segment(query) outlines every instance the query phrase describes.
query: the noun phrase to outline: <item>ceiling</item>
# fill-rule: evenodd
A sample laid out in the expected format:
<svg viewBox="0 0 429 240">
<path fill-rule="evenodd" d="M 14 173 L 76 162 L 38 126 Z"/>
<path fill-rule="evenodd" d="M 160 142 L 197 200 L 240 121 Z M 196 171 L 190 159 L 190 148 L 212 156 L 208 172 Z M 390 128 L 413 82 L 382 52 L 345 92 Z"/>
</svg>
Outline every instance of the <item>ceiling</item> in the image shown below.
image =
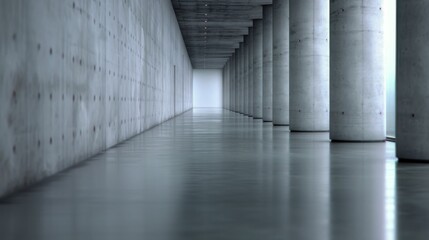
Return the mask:
<svg viewBox="0 0 429 240">
<path fill-rule="evenodd" d="M 262 19 L 262 5 L 272 4 L 272 0 L 171 0 L 173 4 L 176 14 L 187 48 L 194 69 L 209 68 L 222 68 L 228 59 L 243 40 L 244 36 L 248 34 L 248 28 L 253 25 L 253 19 Z"/>
</svg>

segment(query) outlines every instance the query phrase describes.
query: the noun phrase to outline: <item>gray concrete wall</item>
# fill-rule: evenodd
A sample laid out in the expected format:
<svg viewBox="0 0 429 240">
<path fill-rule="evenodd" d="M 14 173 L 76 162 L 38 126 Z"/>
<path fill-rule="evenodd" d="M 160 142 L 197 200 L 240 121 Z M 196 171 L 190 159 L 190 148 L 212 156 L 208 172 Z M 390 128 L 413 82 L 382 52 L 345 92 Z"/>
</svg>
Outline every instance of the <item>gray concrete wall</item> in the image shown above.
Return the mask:
<svg viewBox="0 0 429 240">
<path fill-rule="evenodd" d="M 253 87 L 253 100 L 254 98 L 253 107 L 253 118 L 258 119 L 262 119 L 263 115 L 263 71 L 262 67 L 263 61 L 263 24 L 262 20 L 254 20 L 254 46 L 253 55 L 254 53 L 253 62 L 253 82 L 254 80 Z"/>
<path fill-rule="evenodd" d="M 329 130 L 329 0 L 290 0 L 290 127 L 291 131 L 325 131 Z"/>
<path fill-rule="evenodd" d="M 429 17 L 428 13 L 429 7 L 429 1 L 418 1 L 398 0 L 397 11 L 397 68 L 396 91 L 396 101 L 397 105 L 396 114 L 396 148 L 398 160 L 416 160 L 429 161 L 429 113 L 428 109 L 429 103 L 429 51 L 428 47 L 429 35 Z"/>
<path fill-rule="evenodd" d="M 192 69 L 170 0 L 127 0 L 122 1 L 108 0 L 104 1 L 42 0 L 33 1 L 21 0 L 2 0 L 0 11 L 0 56 L 0 136 L 0 197 L 52 175 L 114 145 L 181 113 L 192 107 Z"/>
<path fill-rule="evenodd" d="M 331 46 L 330 51 L 330 64 L 331 68 L 330 75 L 330 136 L 332 140 L 345 141 L 385 141 L 386 132 L 385 96 L 383 46 L 383 0 L 350 0 L 344 1 L 331 0 L 330 13 L 331 18 L 330 33 Z"/>
<path fill-rule="evenodd" d="M 274 0 L 273 3 L 273 125 L 289 125 L 289 0 Z"/>
<path fill-rule="evenodd" d="M 272 16 L 273 10 L 272 5 L 265 5 L 263 8 L 263 120 L 267 122 L 272 122 L 272 100 L 273 102 L 272 95 L 273 90 L 272 81 L 272 75 L 273 45 L 273 41 L 272 37 L 273 35 Z"/>
</svg>

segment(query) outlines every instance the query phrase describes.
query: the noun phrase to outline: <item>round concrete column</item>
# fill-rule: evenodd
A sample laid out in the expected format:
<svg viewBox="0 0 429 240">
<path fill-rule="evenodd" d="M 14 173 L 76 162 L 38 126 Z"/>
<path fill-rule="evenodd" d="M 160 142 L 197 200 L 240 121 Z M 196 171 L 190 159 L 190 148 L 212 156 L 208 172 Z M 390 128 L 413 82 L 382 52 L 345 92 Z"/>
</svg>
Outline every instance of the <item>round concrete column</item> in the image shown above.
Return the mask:
<svg viewBox="0 0 429 240">
<path fill-rule="evenodd" d="M 248 47 L 248 79 L 249 83 L 248 94 L 249 98 L 248 103 L 248 113 L 249 117 L 253 117 L 253 28 L 249 28 Z"/>
<path fill-rule="evenodd" d="M 228 110 L 231 110 L 231 90 L 230 92 L 232 81 L 232 59 L 230 56 L 228 63 L 228 70 L 227 74 L 228 80 L 226 91 L 227 91 L 227 104 Z"/>
<path fill-rule="evenodd" d="M 230 59 L 231 63 L 230 76 L 231 81 L 230 79 L 230 108 L 232 111 L 236 111 L 234 110 L 235 96 L 234 92 L 235 76 L 235 66 L 234 64 L 235 54 L 234 52 Z"/>
<path fill-rule="evenodd" d="M 289 0 L 274 0 L 273 3 L 273 125 L 289 125 Z"/>
<path fill-rule="evenodd" d="M 237 112 L 237 92 L 236 88 L 237 84 L 237 51 L 235 51 L 233 57 L 232 61 L 233 63 L 233 74 L 232 76 L 234 80 L 232 84 L 232 89 L 231 87 L 232 92 L 232 96 L 231 97 L 233 102 L 232 105 L 233 106 L 232 109 L 234 112 Z"/>
<path fill-rule="evenodd" d="M 249 97 L 248 90 L 249 92 L 248 65 L 248 35 L 246 35 L 245 37 L 244 35 L 243 50 L 243 76 L 244 86 L 243 91 L 244 89 L 243 96 L 243 100 L 244 104 L 243 107 L 243 111 L 244 115 L 248 115 L 249 101 Z"/>
<path fill-rule="evenodd" d="M 253 53 L 254 57 L 253 58 L 253 100 L 254 98 L 253 107 L 253 118 L 258 119 L 262 119 L 263 117 L 263 72 L 262 68 L 263 58 L 263 24 L 262 20 L 254 20 L 254 25 L 253 23 L 254 28 L 253 35 L 254 40 L 253 45 Z"/>
<path fill-rule="evenodd" d="M 242 103 L 243 89 L 243 73 L 242 62 L 243 50 L 242 52 L 243 47 L 243 43 L 239 43 L 240 46 L 238 50 L 238 90 L 237 88 L 238 97 L 237 95 L 238 101 L 238 112 L 242 114 L 243 113 L 242 109 L 243 101 Z"/>
<path fill-rule="evenodd" d="M 245 97 L 245 80 L 244 63 L 244 59 L 245 53 L 244 46 L 244 42 L 242 42 L 241 44 L 240 53 L 241 51 L 240 58 L 240 69 L 241 75 L 240 80 L 241 84 L 240 91 L 240 112 L 241 114 L 245 114 L 244 107 L 245 109 L 245 101 L 244 103 Z"/>
<path fill-rule="evenodd" d="M 429 50 L 427 46 L 429 39 L 429 17 L 428 13 L 429 5 L 429 1 L 418 1 L 398 0 L 397 9 L 397 51 L 396 108 L 396 146 L 397 156 L 400 161 L 429 161 L 429 80 Z"/>
<path fill-rule="evenodd" d="M 272 14 L 273 10 L 272 5 L 264 5 L 263 8 L 263 120 L 266 122 L 272 122 L 272 106 L 273 100 L 272 95 L 273 91 L 272 80 L 272 66 L 273 54 L 272 56 L 273 48 L 273 35 Z"/>
<path fill-rule="evenodd" d="M 330 71 L 331 80 L 330 87 L 330 138 L 335 141 L 384 141 L 386 134 L 385 124 L 386 120 L 385 109 L 385 91 L 383 61 L 383 0 L 331 0 L 330 17 L 331 26 Z"/>
<path fill-rule="evenodd" d="M 245 114 L 245 76 L 244 65 L 245 65 L 244 61 L 245 55 L 244 42 L 242 42 L 241 49 L 240 65 L 241 71 L 241 75 L 240 82 L 241 80 L 240 97 L 240 110 L 241 114 Z"/>
<path fill-rule="evenodd" d="M 290 131 L 329 131 L 329 0 L 291 0 L 290 3 Z"/>
<path fill-rule="evenodd" d="M 227 71 L 228 73 L 228 61 L 227 61 L 222 70 L 222 104 L 223 109 L 227 109 L 227 94 L 226 90 L 228 78 Z"/>
<path fill-rule="evenodd" d="M 240 53 L 239 49 L 236 50 L 235 59 L 235 85 L 234 89 L 235 95 L 235 112 L 239 113 L 239 96 L 240 96 L 239 92 L 240 78 L 240 74 L 239 59 Z"/>
</svg>

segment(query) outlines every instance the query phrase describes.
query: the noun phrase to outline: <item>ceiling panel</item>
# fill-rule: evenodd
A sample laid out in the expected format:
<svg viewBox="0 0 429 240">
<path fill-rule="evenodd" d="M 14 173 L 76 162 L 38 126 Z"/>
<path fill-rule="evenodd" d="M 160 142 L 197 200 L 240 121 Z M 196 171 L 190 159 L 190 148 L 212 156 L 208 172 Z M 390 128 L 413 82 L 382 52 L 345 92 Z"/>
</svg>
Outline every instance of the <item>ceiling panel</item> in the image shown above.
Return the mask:
<svg viewBox="0 0 429 240">
<path fill-rule="evenodd" d="M 206 68 L 222 68 L 228 59 L 243 40 L 243 36 L 248 34 L 248 28 L 252 26 L 254 19 L 262 19 L 262 5 L 272 4 L 272 0 L 172 0 L 173 5 L 188 51 L 192 64 L 195 69 Z"/>
</svg>

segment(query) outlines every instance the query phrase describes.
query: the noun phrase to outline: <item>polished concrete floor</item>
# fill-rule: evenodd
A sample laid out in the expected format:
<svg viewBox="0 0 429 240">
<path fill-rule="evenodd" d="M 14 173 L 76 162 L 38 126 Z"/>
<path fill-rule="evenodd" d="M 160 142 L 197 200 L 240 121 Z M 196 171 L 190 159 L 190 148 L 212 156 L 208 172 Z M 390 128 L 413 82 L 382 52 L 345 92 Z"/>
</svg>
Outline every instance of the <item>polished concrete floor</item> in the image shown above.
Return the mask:
<svg viewBox="0 0 429 240">
<path fill-rule="evenodd" d="M 395 157 L 395 143 L 331 143 L 328 139 L 328 133 L 290 133 L 287 127 L 277 127 L 231 112 L 213 109 L 196 109 L 154 128 L 36 186 L 0 202 L 0 239 L 63 240 L 87 239 L 114 240 L 142 239 L 155 240 L 229 240 L 325 239 L 352 240 L 429 239 L 429 165 L 419 164 L 397 164 Z"/>
</svg>

